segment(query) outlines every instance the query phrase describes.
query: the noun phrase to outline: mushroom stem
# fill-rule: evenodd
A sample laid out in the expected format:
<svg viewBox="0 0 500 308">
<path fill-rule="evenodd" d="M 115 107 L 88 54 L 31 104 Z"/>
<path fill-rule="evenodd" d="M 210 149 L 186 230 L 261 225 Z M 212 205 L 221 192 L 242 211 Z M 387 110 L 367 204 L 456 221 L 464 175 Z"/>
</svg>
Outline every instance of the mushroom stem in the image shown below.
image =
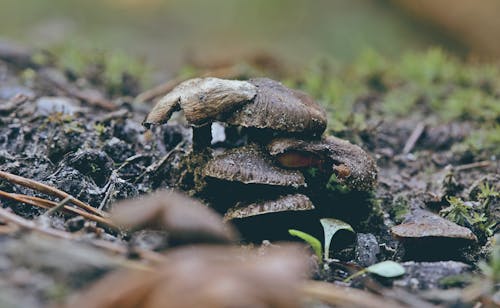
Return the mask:
<svg viewBox="0 0 500 308">
<path fill-rule="evenodd" d="M 194 152 L 195 151 L 199 151 L 210 146 L 211 144 L 212 137 L 211 128 L 211 124 L 207 124 L 199 127 L 193 127 L 192 143 Z"/>
</svg>

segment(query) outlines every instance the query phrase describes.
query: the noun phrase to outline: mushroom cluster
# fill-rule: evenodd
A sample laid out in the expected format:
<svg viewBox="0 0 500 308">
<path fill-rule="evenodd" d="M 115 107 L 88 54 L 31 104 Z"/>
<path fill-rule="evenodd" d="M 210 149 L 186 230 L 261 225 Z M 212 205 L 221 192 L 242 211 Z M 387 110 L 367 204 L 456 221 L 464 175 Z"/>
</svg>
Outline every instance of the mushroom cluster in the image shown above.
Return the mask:
<svg viewBox="0 0 500 308">
<path fill-rule="evenodd" d="M 203 181 L 197 193 L 209 202 L 212 206 L 225 215 L 225 220 L 233 221 L 236 225 L 267 214 L 280 215 L 280 219 L 274 219 L 272 223 L 285 221 L 290 218 L 297 223 L 309 214 L 318 212 L 313 203 L 319 208 L 332 206 L 315 200 L 314 196 L 331 180 L 351 192 L 370 192 L 376 183 L 377 172 L 376 165 L 372 158 L 359 147 L 339 138 L 323 135 L 327 125 L 326 111 L 309 96 L 302 92 L 288 88 L 279 82 L 266 78 L 257 78 L 246 81 L 226 80 L 215 78 L 197 78 L 183 82 L 160 100 L 144 121 L 146 127 L 167 122 L 175 111 L 183 111 L 187 121 L 193 128 L 193 155 L 202 151 L 208 158 L 199 166 L 196 178 Z M 211 124 L 218 121 L 228 127 L 240 127 L 245 133 L 246 142 L 242 145 L 220 151 L 209 150 L 211 143 Z M 312 174 L 322 174 L 320 184 L 310 182 Z M 288 225 L 280 229 L 285 232 Z"/>
</svg>

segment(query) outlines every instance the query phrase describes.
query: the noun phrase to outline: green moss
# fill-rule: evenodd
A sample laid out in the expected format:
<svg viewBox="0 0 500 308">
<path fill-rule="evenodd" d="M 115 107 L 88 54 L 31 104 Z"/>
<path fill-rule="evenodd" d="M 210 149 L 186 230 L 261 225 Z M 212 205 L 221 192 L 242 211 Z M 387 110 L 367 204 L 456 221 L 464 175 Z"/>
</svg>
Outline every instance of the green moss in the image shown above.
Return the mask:
<svg viewBox="0 0 500 308">
<path fill-rule="evenodd" d="M 410 212 L 410 208 L 408 202 L 409 201 L 401 196 L 399 196 L 394 199 L 392 204 L 389 210 L 389 214 L 393 220 L 396 224 L 402 223 L 406 215 Z"/>
<path fill-rule="evenodd" d="M 449 55 L 439 48 L 432 48 L 427 51 L 406 53 L 398 59 L 388 59 L 371 50 L 365 50 L 352 65 L 341 66 L 331 60 L 317 61 L 296 78 L 286 82 L 290 86 L 300 88 L 314 97 L 327 109 L 329 120 L 328 132 L 342 136 L 352 136 L 371 127 L 366 123 L 376 123 L 391 118 L 411 117 L 424 119 L 430 125 L 456 121 L 470 121 L 473 127 L 471 136 L 461 145 L 463 149 L 478 153 L 482 151 L 490 155 L 500 155 L 500 129 L 497 123 L 500 118 L 500 72 L 498 64 L 468 62 Z"/>
<path fill-rule="evenodd" d="M 151 74 L 151 70 L 144 62 L 121 51 L 103 51 L 76 43 L 68 43 L 53 47 L 46 53 L 39 53 L 33 58 L 36 62 L 44 64 L 51 64 L 68 72 L 70 76 L 79 77 L 84 77 L 97 86 L 101 86 L 107 91 L 109 95 L 136 95 L 139 88 L 149 86 L 149 80 L 148 78 Z"/>
<path fill-rule="evenodd" d="M 449 206 L 440 211 L 440 214 L 447 219 L 465 227 L 471 228 L 478 237 L 480 241 L 484 243 L 488 237 L 492 236 L 494 232 L 493 231 L 497 223 L 497 222 L 494 218 L 489 216 L 489 206 L 490 198 L 498 198 L 494 190 L 493 193 L 495 197 L 491 195 L 484 199 L 484 194 L 479 194 L 483 199 L 473 200 L 479 203 L 474 206 L 469 205 L 464 202 L 464 200 L 458 197 L 448 197 L 447 200 Z"/>
</svg>

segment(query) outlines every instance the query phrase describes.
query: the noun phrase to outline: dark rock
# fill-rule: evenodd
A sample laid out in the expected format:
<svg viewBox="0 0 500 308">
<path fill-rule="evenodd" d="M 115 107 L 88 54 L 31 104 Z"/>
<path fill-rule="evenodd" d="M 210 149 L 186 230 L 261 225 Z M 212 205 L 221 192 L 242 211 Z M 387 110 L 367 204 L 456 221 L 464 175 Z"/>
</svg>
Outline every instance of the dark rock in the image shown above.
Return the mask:
<svg viewBox="0 0 500 308">
<path fill-rule="evenodd" d="M 58 171 L 46 178 L 47 184 L 54 186 L 74 196 L 82 201 L 86 202 L 94 206 L 99 206 L 102 199 L 102 192 L 92 179 L 84 175 L 74 168 L 67 166 L 62 166 Z"/>
<path fill-rule="evenodd" d="M 107 141 L 103 148 L 103 149 L 109 156 L 113 161 L 119 163 L 124 161 L 128 158 L 134 155 L 134 152 L 131 145 L 120 139 L 114 137 Z"/>
<path fill-rule="evenodd" d="M 76 102 L 68 98 L 64 97 L 41 97 L 36 101 L 37 111 L 38 115 L 47 116 L 54 113 L 60 113 L 66 115 L 73 115 L 80 110 L 76 104 Z"/>
<path fill-rule="evenodd" d="M 414 261 L 402 263 L 402 264 L 406 270 L 406 274 L 401 278 L 394 281 L 394 285 L 406 288 L 412 290 L 432 289 L 440 286 L 440 280 L 447 277 L 463 274 L 468 271 L 470 267 L 466 263 L 452 261 L 434 262 L 414 262 Z"/>
<path fill-rule="evenodd" d="M 85 218 L 82 217 L 82 216 L 78 216 L 67 220 L 65 223 L 66 228 L 71 232 L 75 232 L 80 230 L 84 227 L 85 223 Z"/>
<path fill-rule="evenodd" d="M 364 267 L 367 267 L 376 263 L 378 260 L 377 256 L 380 252 L 380 248 L 378 242 L 376 238 L 373 234 L 357 233 L 356 249 L 355 250 L 356 260 L 358 264 Z"/>
<path fill-rule="evenodd" d="M 83 174 L 92 178 L 97 185 L 102 186 L 107 182 L 110 175 L 113 169 L 113 162 L 109 156 L 105 152 L 97 150 L 81 150 L 67 158 L 68 166 L 71 166 L 79 171 Z"/>
</svg>

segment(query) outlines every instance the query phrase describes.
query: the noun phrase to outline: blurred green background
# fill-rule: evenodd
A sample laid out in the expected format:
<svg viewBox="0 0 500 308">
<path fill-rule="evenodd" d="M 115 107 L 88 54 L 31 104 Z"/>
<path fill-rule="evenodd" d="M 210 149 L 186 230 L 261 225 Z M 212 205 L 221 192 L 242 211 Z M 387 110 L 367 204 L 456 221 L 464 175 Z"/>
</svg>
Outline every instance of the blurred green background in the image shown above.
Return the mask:
<svg viewBox="0 0 500 308">
<path fill-rule="evenodd" d="M 175 71 L 185 62 L 212 63 L 237 61 L 256 53 L 271 54 L 292 66 L 301 66 L 322 57 L 332 58 L 340 62 L 349 62 L 368 47 L 387 57 L 397 56 L 407 50 L 420 50 L 436 45 L 461 56 L 467 55 L 471 50 L 467 43 L 437 23 L 423 19 L 405 6 L 402 1 L 340 0 L 319 0 L 315 1 L 297 0 L 226 0 L 199 1 L 191 0 L 38 0 L 29 1 L 0 0 L 0 36 L 36 47 L 48 47 L 61 44 L 125 52 L 142 57 L 154 66 L 166 71 Z"/>
</svg>

